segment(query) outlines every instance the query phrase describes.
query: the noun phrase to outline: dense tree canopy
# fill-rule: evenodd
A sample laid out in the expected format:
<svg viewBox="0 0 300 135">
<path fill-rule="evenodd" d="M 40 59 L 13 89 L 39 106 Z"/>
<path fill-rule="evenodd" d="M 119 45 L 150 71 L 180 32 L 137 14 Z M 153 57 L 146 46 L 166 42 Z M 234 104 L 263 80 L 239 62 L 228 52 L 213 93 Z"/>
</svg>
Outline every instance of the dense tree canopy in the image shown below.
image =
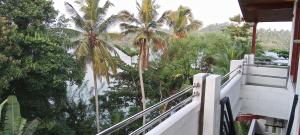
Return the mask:
<svg viewBox="0 0 300 135">
<path fill-rule="evenodd" d="M 64 108 L 67 108 L 67 98 L 66 96 L 68 84 L 72 85 L 76 84 L 80 85 L 84 75 L 80 65 L 74 58 L 74 56 L 68 53 L 64 46 L 66 42 L 62 37 L 56 36 L 60 34 L 49 31 L 50 27 L 49 23 L 54 21 L 57 14 L 52 5 L 51 1 L 42 0 L 32 1 L 19 1 L 17 0 L 9 1 L 4 0 L 0 2 L 0 35 L 0 69 L 1 74 L 0 93 L 1 93 L 0 100 L 4 100 L 8 95 L 16 95 L 21 107 L 21 115 L 28 120 L 32 120 L 38 117 L 43 120 L 37 132 L 38 134 L 42 134 L 54 132 L 61 134 L 53 128 L 42 126 L 49 124 L 47 121 L 56 121 L 54 125 L 64 128 L 58 125 L 65 125 L 63 121 L 65 118 Z"/>
<path fill-rule="evenodd" d="M 0 16 L 9 18 L 10 20 L 18 26 L 18 30 L 24 30 L 28 31 L 30 28 L 32 33 L 34 31 L 33 30 L 45 28 L 46 24 L 48 24 L 54 22 L 57 15 L 57 11 L 55 9 L 54 11 L 53 3 L 52 1 L 44 0 L 0 0 Z"/>
</svg>

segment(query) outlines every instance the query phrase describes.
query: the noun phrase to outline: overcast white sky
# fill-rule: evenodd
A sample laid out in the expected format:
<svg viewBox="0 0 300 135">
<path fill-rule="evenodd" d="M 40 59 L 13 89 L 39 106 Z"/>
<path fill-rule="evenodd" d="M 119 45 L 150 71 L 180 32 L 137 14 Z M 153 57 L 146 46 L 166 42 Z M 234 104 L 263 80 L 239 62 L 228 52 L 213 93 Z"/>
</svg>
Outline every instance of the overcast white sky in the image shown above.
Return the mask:
<svg viewBox="0 0 300 135">
<path fill-rule="evenodd" d="M 160 5 L 159 12 L 160 14 L 167 10 L 175 10 L 181 5 L 186 6 L 191 8 L 195 19 L 200 20 L 204 23 L 205 26 L 212 24 L 219 23 L 228 22 L 228 18 L 241 13 L 238 2 L 238 0 L 156 0 L 156 3 Z M 110 0 L 115 6 L 111 8 L 110 7 L 109 14 L 115 14 L 122 10 L 127 10 L 135 14 L 137 13 L 136 4 L 136 0 L 114 0 Z M 268 28 L 281 30 L 280 29 L 290 30 L 291 28 L 291 23 L 289 22 L 285 22 L 281 23 L 259 23 L 258 26 L 260 28 Z M 53 0 L 55 8 L 59 10 L 61 13 L 66 14 L 65 11 L 64 2 L 67 1 L 71 3 L 75 0 Z M 102 4 L 107 0 L 101 0 L 101 4 Z M 142 0 L 137 0 L 139 2 Z M 76 7 L 75 3 L 73 5 Z"/>
</svg>

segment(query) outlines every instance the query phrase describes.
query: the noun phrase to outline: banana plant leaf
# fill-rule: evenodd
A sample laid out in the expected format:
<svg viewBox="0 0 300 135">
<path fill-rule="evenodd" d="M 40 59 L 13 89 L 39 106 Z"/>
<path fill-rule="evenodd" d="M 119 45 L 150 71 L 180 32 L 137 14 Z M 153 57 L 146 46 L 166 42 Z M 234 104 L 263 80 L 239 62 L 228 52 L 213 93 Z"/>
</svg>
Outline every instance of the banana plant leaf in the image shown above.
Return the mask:
<svg viewBox="0 0 300 135">
<path fill-rule="evenodd" d="M 20 107 L 18 102 L 16 96 L 9 96 L 7 99 L 6 113 L 4 123 L 4 131 L 0 134 L 7 135 L 17 135 L 21 134 L 23 129 L 26 122 L 26 119 L 22 118 L 20 112 Z"/>
<path fill-rule="evenodd" d="M 33 134 L 36 130 L 39 124 L 40 124 L 40 120 L 37 118 L 35 119 L 29 123 L 28 124 L 24 130 L 22 135 L 33 135 Z"/>
</svg>

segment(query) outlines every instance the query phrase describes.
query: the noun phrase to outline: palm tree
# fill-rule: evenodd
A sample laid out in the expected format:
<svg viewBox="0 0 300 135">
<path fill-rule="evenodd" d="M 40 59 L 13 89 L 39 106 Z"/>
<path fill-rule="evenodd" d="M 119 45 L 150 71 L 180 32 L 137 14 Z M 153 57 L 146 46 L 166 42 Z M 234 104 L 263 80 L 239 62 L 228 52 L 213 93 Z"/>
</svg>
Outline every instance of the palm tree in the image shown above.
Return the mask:
<svg viewBox="0 0 300 135">
<path fill-rule="evenodd" d="M 194 20 L 193 17 L 191 9 L 190 9 L 187 7 L 180 6 L 177 10 L 178 11 L 167 11 L 163 14 L 165 14 L 165 19 L 167 23 L 172 30 L 174 34 L 174 36 L 178 39 L 185 38 L 187 35 L 187 33 L 192 31 L 197 30 L 201 27 L 202 27 L 202 22 L 197 20 Z"/>
<path fill-rule="evenodd" d="M 96 119 L 97 131 L 100 132 L 99 107 L 98 99 L 97 80 L 102 81 L 102 77 L 106 78 L 106 81 L 109 82 L 109 76 L 110 72 L 116 73 L 116 65 L 113 59 L 111 53 L 115 51 L 105 40 L 108 36 L 107 29 L 111 26 L 117 21 L 122 20 L 122 16 L 126 15 L 126 12 L 121 12 L 117 15 L 113 15 L 107 18 L 105 18 L 107 11 L 113 4 L 108 1 L 100 8 L 99 5 L 100 0 L 78 0 L 74 2 L 79 5 L 80 9 L 84 16 L 81 16 L 71 4 L 67 2 L 65 4 L 66 9 L 70 14 L 74 23 L 75 23 L 76 29 L 73 29 L 73 36 L 74 35 L 77 35 L 74 42 L 76 46 L 75 52 L 76 56 L 80 61 L 84 67 L 88 64 L 91 64 L 92 66 L 94 85 L 95 98 L 96 112 Z M 74 33 L 79 33 L 75 34 Z"/>
<path fill-rule="evenodd" d="M 162 26 L 163 21 L 165 18 L 165 14 L 163 14 L 158 20 L 157 17 L 158 15 L 157 10 L 158 6 L 159 5 L 155 4 L 154 0 L 143 0 L 141 4 L 137 2 L 138 16 L 136 19 L 134 15 L 128 16 L 127 20 L 131 23 L 121 23 L 120 26 L 123 31 L 122 33 L 126 35 L 127 34 L 132 33 L 130 34 L 135 34 L 134 44 L 138 47 L 139 47 L 139 61 L 138 63 L 140 83 L 142 97 L 141 101 L 142 101 L 143 110 L 146 109 L 145 96 L 144 84 L 143 77 L 143 72 L 149 65 L 149 57 L 150 49 L 162 51 L 162 52 L 166 51 L 167 47 L 167 41 L 165 40 L 168 36 L 168 34 L 164 32 L 159 30 L 159 27 Z M 144 125 L 146 121 L 146 117 L 144 115 L 143 119 L 143 123 Z"/>
</svg>

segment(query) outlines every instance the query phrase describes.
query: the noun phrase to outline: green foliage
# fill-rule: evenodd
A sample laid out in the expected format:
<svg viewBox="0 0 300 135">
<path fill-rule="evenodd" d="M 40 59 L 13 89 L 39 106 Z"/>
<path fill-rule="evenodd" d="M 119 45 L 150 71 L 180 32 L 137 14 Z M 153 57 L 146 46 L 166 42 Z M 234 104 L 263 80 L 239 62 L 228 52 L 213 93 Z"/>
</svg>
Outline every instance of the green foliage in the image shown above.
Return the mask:
<svg viewBox="0 0 300 135">
<path fill-rule="evenodd" d="M 257 40 L 261 46 L 267 49 L 273 49 L 288 50 L 290 42 L 291 32 L 287 30 L 280 30 L 272 29 L 274 30 L 261 28 L 257 30 Z M 221 31 L 227 27 L 232 25 L 232 23 L 221 23 L 217 24 L 212 24 L 205 27 L 201 29 L 201 32 L 217 32 Z M 259 22 L 258 25 L 260 25 Z"/>
<path fill-rule="evenodd" d="M 58 41 L 51 41 L 47 35 L 37 34 L 33 36 L 21 36 L 10 42 L 16 42 L 11 45 L 17 47 L 23 52 L 18 55 L 12 54 L 14 58 L 20 61 L 20 68 L 22 72 L 22 77 L 17 78 L 9 82 L 10 86 L 7 88 L 1 89 L 3 96 L 12 94 L 16 94 L 20 102 L 22 110 L 26 113 L 22 115 L 29 119 L 32 119 L 36 117 L 45 118 L 53 118 L 59 116 L 58 114 L 64 105 L 64 99 L 66 95 L 66 88 L 67 86 L 66 81 L 79 84 L 83 78 L 83 74 L 79 65 L 75 60 L 71 54 L 68 54 L 66 50 L 56 43 Z M 53 112 L 48 110 L 53 107 Z M 4 50 L 7 46 L 3 46 Z M 49 102 L 50 99 L 53 103 Z M 9 63 L 3 63 L 5 65 Z M 40 104 L 36 104 L 37 101 Z M 35 110 L 31 109 L 35 107 Z"/>
<path fill-rule="evenodd" d="M 44 0 L 14 0 L 0 0 L 0 17 L 7 17 L 11 19 L 18 27 L 18 30 L 22 31 L 26 30 L 28 32 L 33 32 L 38 29 L 40 30 L 45 29 L 45 24 L 48 24 L 54 22 L 57 15 L 57 12 L 52 5 L 53 3 L 52 1 Z"/>
<path fill-rule="evenodd" d="M 182 6 L 181 6 L 175 11 L 166 11 L 163 16 L 164 20 L 168 23 L 167 24 L 172 30 L 175 37 L 181 39 L 179 38 L 184 38 L 187 36 L 188 32 L 195 31 L 202 27 L 202 22 L 197 20 L 195 20 L 194 21 L 192 12 L 190 8 Z"/>
<path fill-rule="evenodd" d="M 6 110 L 5 113 L 4 127 L 2 131 L 1 130 L 1 134 L 6 135 L 33 135 L 33 134 L 36 130 L 40 122 L 39 119 L 36 119 L 30 122 L 27 122 L 27 120 L 21 117 L 20 108 L 18 101 L 16 97 L 17 96 L 8 96 L 7 100 L 4 101 L 7 101 Z M 6 103 L 6 102 L 3 102 L 2 104 Z"/>
<path fill-rule="evenodd" d="M 36 131 L 37 128 L 40 123 L 39 119 L 34 119 L 34 120 L 27 124 L 26 129 L 24 129 L 23 134 L 24 135 L 33 135 Z"/>
<path fill-rule="evenodd" d="M 48 120 L 50 121 L 43 121 L 40 125 L 37 130 L 34 134 L 35 135 L 73 135 L 75 134 L 74 130 L 73 130 L 69 127 L 63 122 L 61 122 L 53 120 Z"/>
<path fill-rule="evenodd" d="M 18 135 L 22 130 L 26 122 L 26 119 L 22 118 L 20 112 L 20 107 L 16 97 L 14 96 L 10 96 L 6 99 L 8 99 L 7 103 L 5 119 L 4 124 L 3 134 L 8 135 Z"/>
<path fill-rule="evenodd" d="M 5 99 L 0 105 L 0 120 L 3 118 L 1 116 L 3 115 L 1 114 L 3 107 L 4 109 L 4 105 L 7 103 L 8 99 Z"/>
<path fill-rule="evenodd" d="M 291 32 L 287 30 L 278 30 L 264 29 L 261 29 L 257 30 L 257 37 L 259 41 L 261 41 L 262 46 L 266 48 L 267 49 L 273 49 L 288 50 L 289 48 L 291 37 Z"/>
<path fill-rule="evenodd" d="M 16 34 L 15 27 L 10 28 L 9 25 L 8 19 L 3 17 L 2 18 L 0 17 L 0 66 L 0 72 L 1 76 L 0 77 L 0 96 L 1 94 L 2 96 L 3 92 L 2 90 L 9 87 L 10 80 L 11 81 L 23 75 L 22 71 L 20 66 L 22 62 L 14 57 L 20 54 L 21 50 L 19 46 L 14 45 L 12 41 L 13 41 L 21 35 L 17 33 Z"/>
<path fill-rule="evenodd" d="M 141 99 L 141 95 L 139 85 L 139 78 L 137 68 L 130 66 L 118 59 L 118 66 L 124 72 L 120 72 L 113 76 L 115 81 L 111 82 L 110 90 L 106 91 L 104 95 L 99 97 L 100 100 L 99 105 L 101 106 L 100 111 L 101 118 L 103 118 L 101 125 L 102 129 L 108 128 L 124 119 L 129 117 L 138 112 L 142 110 L 142 105 L 140 101 Z M 141 119 L 131 124 L 127 127 L 122 129 L 113 135 L 127 135 L 131 131 L 133 131 L 143 124 L 142 123 Z M 151 101 L 154 97 L 148 94 L 153 94 L 153 90 L 146 93 L 147 98 L 148 96 Z M 146 85 L 147 90 L 152 88 L 147 87 L 150 85 Z M 147 74 L 149 70 L 145 71 L 146 76 Z M 93 103 L 94 99 L 91 99 L 91 103 Z M 148 81 L 153 81 L 149 79 Z M 92 106 L 95 108 L 95 105 Z"/>
<path fill-rule="evenodd" d="M 96 78 L 105 77 L 109 83 L 109 72 L 111 71 L 116 74 L 116 67 L 111 54 L 114 50 L 107 41 L 104 40 L 107 33 L 107 29 L 111 26 L 116 22 L 122 19 L 122 14 L 117 15 L 113 15 L 105 19 L 106 14 L 108 9 L 113 5 L 110 1 L 106 1 L 106 3 L 101 7 L 99 7 L 99 0 L 85 0 L 83 1 L 75 1 L 80 6 L 80 10 L 83 14 L 83 16 L 78 15 L 80 14 L 70 3 L 66 2 L 65 4 L 67 11 L 71 14 L 72 20 L 75 24 L 77 29 L 64 29 L 70 37 L 70 33 L 79 33 L 72 36 L 72 38 L 78 38 L 74 41 L 75 47 L 75 53 L 78 60 L 82 63 L 83 67 L 88 63 L 92 63 L 93 73 Z M 73 32 L 67 32 L 71 30 Z"/>
<path fill-rule="evenodd" d="M 33 1 L 29 0 L 0 0 L 0 75 L 0 101 L 4 101 L 9 95 L 16 95 L 20 104 L 20 118 L 23 117 L 33 123 L 24 125 L 24 134 L 32 134 L 37 124 L 35 118 L 40 118 L 43 124 L 50 120 L 57 122 L 56 127 L 62 131 L 66 131 L 75 132 L 64 124 L 65 116 L 64 110 L 67 106 L 66 103 L 67 99 L 66 94 L 66 89 L 68 84 L 72 85 L 76 84 L 79 85 L 82 81 L 84 74 L 80 65 L 74 58 L 65 48 L 66 44 L 69 44 L 70 40 L 65 40 L 63 36 L 52 30 L 52 23 L 55 19 L 57 14 L 52 5 L 52 1 L 42 0 Z M 45 134 L 49 131 L 48 127 L 43 128 L 39 125 L 35 134 Z M 64 26 L 62 21 L 58 26 Z M 2 128 L 8 128 L 1 125 Z M 55 131 L 54 127 L 52 130 Z M 58 20 L 63 20 L 62 18 Z"/>
<path fill-rule="evenodd" d="M 122 12 L 117 15 L 113 15 L 107 18 L 104 17 L 107 15 L 107 10 L 113 5 L 110 1 L 106 1 L 104 5 L 101 8 L 99 5 L 100 0 L 76 0 L 75 3 L 79 5 L 82 16 L 80 14 L 69 2 L 65 2 L 66 9 L 70 14 L 73 22 L 75 23 L 76 29 L 73 29 L 74 33 L 79 33 L 72 38 L 78 39 L 74 41 L 75 46 L 75 53 L 76 57 L 81 63 L 82 67 L 86 67 L 87 64 L 91 64 L 93 73 L 94 83 L 95 100 L 97 106 L 98 105 L 98 94 L 97 79 L 100 79 L 100 83 L 102 81 L 102 77 L 105 78 L 108 83 L 110 82 L 110 73 L 116 74 L 117 70 L 116 64 L 112 57 L 112 53 L 115 53 L 115 51 L 111 44 L 105 40 L 107 36 L 107 29 L 115 23 L 123 19 L 129 14 L 126 12 Z M 100 132 L 100 128 L 99 121 L 100 121 L 99 114 L 99 109 L 96 105 L 96 117 L 97 131 Z"/>
<path fill-rule="evenodd" d="M 230 62 L 230 60 L 238 59 L 242 59 L 245 54 L 249 54 L 250 52 L 252 35 L 251 30 L 253 24 L 245 22 L 242 20 L 240 15 L 236 15 L 236 16 L 230 18 L 231 24 L 227 26 L 223 29 L 222 30 L 224 34 L 229 35 L 230 39 L 226 40 L 230 42 L 226 42 L 227 44 L 223 46 L 218 46 L 218 48 L 214 48 L 221 51 L 213 58 L 215 58 L 215 62 L 214 69 L 216 73 L 223 74 L 229 72 Z M 256 56 L 260 56 L 264 53 L 263 49 L 260 44 L 260 42 L 257 42 Z"/>
<path fill-rule="evenodd" d="M 94 109 L 89 105 L 81 99 L 75 102 L 73 98 L 69 99 L 67 103 L 67 107 L 64 111 L 68 114 L 66 118 L 66 125 L 72 128 L 72 130 L 74 130 L 76 135 L 87 135 L 96 134 L 96 128 L 94 123 L 95 119 L 95 115 L 92 114 L 92 113 Z"/>
<path fill-rule="evenodd" d="M 33 134 L 38 135 L 71 135 L 75 134 L 82 135 L 95 134 L 97 126 L 94 121 L 98 116 L 102 117 L 101 128 L 105 129 L 142 110 L 141 95 L 145 93 L 147 100 L 147 107 L 179 91 L 189 84 L 193 75 L 200 72 L 210 72 L 224 74 L 229 70 L 230 60 L 242 58 L 250 49 L 252 24 L 243 22 L 240 16 L 230 17 L 231 23 L 218 26 L 213 32 L 206 33 L 200 32 L 186 33 L 191 30 L 199 28 L 201 23 L 192 19 L 192 13 L 188 7 L 179 7 L 177 11 L 168 11 L 159 18 L 157 12 L 158 6 L 154 0 L 145 0 L 137 4 L 139 14 L 136 17 L 124 10 L 118 14 L 106 17 L 107 11 L 113 4 L 107 0 L 103 6 L 99 6 L 99 0 L 79 0 L 75 2 L 80 6 L 78 13 L 71 4 L 66 3 L 66 7 L 70 14 L 77 29 L 68 29 L 66 23 L 70 20 L 62 16 L 57 19 L 57 23 L 53 23 L 57 14 L 52 5 L 52 1 L 44 0 L 0 0 L 0 102 L 0 112 L 3 112 L 0 128 L 5 129 L 2 133 L 11 135 L 18 134 L 29 135 Z M 92 63 L 95 79 L 104 77 L 109 81 L 111 73 L 115 73 L 118 66 L 122 72 L 113 75 L 114 79 L 108 91 L 103 91 L 104 95 L 91 99 L 92 105 L 87 105 L 82 99 L 76 100 L 67 98 L 67 85 L 81 85 L 84 74 L 85 63 Z M 115 51 L 111 44 L 117 43 L 111 39 L 122 37 L 117 33 L 107 33 L 108 29 L 116 23 L 122 21 L 127 21 L 120 24 L 123 34 L 128 36 L 122 40 L 127 47 L 116 45 L 115 47 L 122 52 L 131 57 L 139 55 L 141 65 L 139 71 L 136 64 L 127 65 L 118 58 L 113 58 Z M 270 31 L 259 30 L 258 33 L 262 33 L 257 49 L 259 55 L 264 52 L 260 45 L 272 42 L 268 39 L 280 39 L 272 44 L 287 44 L 287 41 L 281 41 L 280 35 L 288 35 L 288 31 L 282 31 L 277 35 Z M 178 37 L 185 37 L 181 39 L 169 40 L 170 35 L 160 29 L 165 20 Z M 142 125 L 142 118 L 134 123 L 114 134 L 125 135 Z M 146 119 L 151 119 L 172 106 L 181 99 L 169 103 L 148 115 Z M 242 135 L 246 131 L 243 124 L 237 122 L 236 126 Z M 276 50 L 279 56 L 287 57 L 287 52 Z M 68 53 L 68 48 L 75 48 L 75 55 Z M 135 45 L 139 48 L 128 48 L 129 41 Z M 99 106 L 101 106 L 99 116 L 94 110 Z M 149 55 L 153 52 L 151 62 L 148 67 Z M 140 86 L 145 85 L 145 91 L 140 92 Z M 140 81 L 143 73 L 145 81 Z M 99 98 L 100 102 L 93 103 Z M 281 39 L 286 40 L 286 36 Z"/>
<path fill-rule="evenodd" d="M 160 51 L 164 53 L 166 53 L 168 44 L 169 34 L 165 32 L 160 30 L 160 28 L 163 24 L 163 20 L 164 21 L 167 14 L 163 14 L 158 20 L 158 15 L 157 10 L 159 6 L 155 2 L 154 0 L 144 0 L 140 3 L 142 4 L 137 3 L 138 11 L 138 15 L 136 18 L 134 15 L 128 14 L 126 21 L 126 23 L 121 23 L 120 25 L 122 32 L 122 34 L 126 35 L 130 34 L 134 34 L 134 42 L 133 44 L 137 46 L 139 49 L 139 59 L 143 70 L 147 68 L 149 64 L 149 54 L 151 49 L 156 52 Z"/>
<path fill-rule="evenodd" d="M 199 30 L 202 32 L 219 32 L 223 30 L 225 28 L 231 24 L 229 23 L 225 22 L 227 23 L 222 23 L 210 24 L 203 28 Z"/>
<path fill-rule="evenodd" d="M 282 58 L 288 59 L 289 57 L 289 51 L 277 49 L 271 49 L 270 51 L 277 53 L 277 55 L 280 57 L 284 57 Z"/>
<path fill-rule="evenodd" d="M 137 56 L 138 55 L 138 51 L 136 49 L 128 47 L 124 47 L 119 45 L 115 45 L 116 48 L 120 50 L 120 51 L 128 56 L 133 57 L 133 56 Z"/>
<path fill-rule="evenodd" d="M 249 129 L 249 124 L 248 124 L 245 122 L 236 121 L 235 123 L 234 121 L 234 125 L 236 134 L 241 135 L 248 135 Z"/>
</svg>

